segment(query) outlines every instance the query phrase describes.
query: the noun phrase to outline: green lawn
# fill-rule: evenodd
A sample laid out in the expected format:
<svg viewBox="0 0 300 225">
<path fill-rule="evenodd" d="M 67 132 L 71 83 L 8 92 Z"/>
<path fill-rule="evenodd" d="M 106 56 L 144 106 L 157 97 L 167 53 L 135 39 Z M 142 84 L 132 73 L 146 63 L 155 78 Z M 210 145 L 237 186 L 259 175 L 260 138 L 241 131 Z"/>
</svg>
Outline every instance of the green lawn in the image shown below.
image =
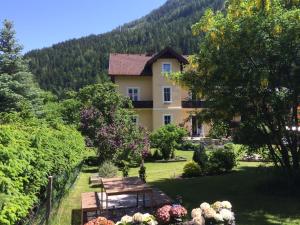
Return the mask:
<svg viewBox="0 0 300 225">
<path fill-rule="evenodd" d="M 146 163 L 147 173 L 147 181 L 151 184 L 158 187 L 169 195 L 174 198 L 178 195 L 182 196 L 184 205 L 189 209 L 196 207 L 203 201 L 212 202 L 218 200 L 228 200 L 232 202 L 237 219 L 237 224 L 244 225 L 266 225 L 279 224 L 292 225 L 300 224 L 300 197 L 291 197 L 284 194 L 284 186 L 279 191 L 275 184 L 265 182 L 269 169 L 265 167 L 259 167 L 260 163 L 240 163 L 234 172 L 226 175 L 205 177 L 189 179 L 173 179 L 181 174 L 185 162 L 177 162 L 175 163 Z M 60 208 L 54 215 L 51 225 L 80 225 L 80 195 L 82 192 L 95 191 L 99 191 L 99 188 L 90 188 L 88 184 L 88 178 L 94 171 L 90 167 L 89 170 L 83 170 L 70 193 L 63 199 Z M 177 151 L 177 155 L 183 156 L 191 160 L 192 152 Z M 130 176 L 137 176 L 138 167 L 130 170 Z"/>
</svg>

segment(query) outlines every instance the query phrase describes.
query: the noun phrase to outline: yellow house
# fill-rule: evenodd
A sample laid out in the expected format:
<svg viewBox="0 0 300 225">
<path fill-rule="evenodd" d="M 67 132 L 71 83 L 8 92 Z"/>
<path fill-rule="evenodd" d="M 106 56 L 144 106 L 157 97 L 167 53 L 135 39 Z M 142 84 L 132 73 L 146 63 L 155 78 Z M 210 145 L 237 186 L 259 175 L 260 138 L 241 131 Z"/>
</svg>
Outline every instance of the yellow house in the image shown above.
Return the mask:
<svg viewBox="0 0 300 225">
<path fill-rule="evenodd" d="M 117 90 L 122 94 L 129 97 L 132 101 L 136 115 L 134 119 L 136 123 L 144 127 L 150 131 L 152 131 L 166 124 L 170 123 L 185 126 L 192 136 L 207 136 L 209 132 L 209 125 L 205 124 L 200 124 L 192 115 L 195 111 L 200 111 L 203 107 L 203 101 L 193 99 L 189 91 L 184 89 L 168 79 L 164 74 L 167 73 L 182 71 L 184 65 L 188 63 L 186 56 L 180 55 L 170 48 L 167 48 L 154 55 L 136 54 L 118 54 L 114 53 L 110 54 L 109 65 L 109 74 L 112 80 L 117 86 Z"/>
</svg>

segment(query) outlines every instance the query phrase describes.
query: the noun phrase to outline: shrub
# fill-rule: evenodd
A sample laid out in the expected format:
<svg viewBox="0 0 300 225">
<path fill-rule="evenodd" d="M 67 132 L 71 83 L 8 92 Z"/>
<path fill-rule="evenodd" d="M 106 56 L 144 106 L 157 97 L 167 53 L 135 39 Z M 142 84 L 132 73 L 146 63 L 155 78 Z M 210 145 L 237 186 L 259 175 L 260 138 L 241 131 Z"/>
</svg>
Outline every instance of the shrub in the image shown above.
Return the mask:
<svg viewBox="0 0 300 225">
<path fill-rule="evenodd" d="M 199 165 L 195 162 L 191 161 L 191 162 L 186 163 L 183 169 L 183 176 L 186 177 L 196 177 L 201 175 L 201 169 Z"/>
<path fill-rule="evenodd" d="M 103 162 L 99 168 L 99 175 L 100 177 L 109 178 L 115 177 L 117 175 L 118 169 L 111 161 L 107 161 Z"/>
<path fill-rule="evenodd" d="M 142 163 L 139 170 L 139 176 L 142 181 L 146 182 L 146 168 Z"/>
<path fill-rule="evenodd" d="M 208 166 L 208 157 L 206 153 L 206 151 L 203 145 L 201 145 L 203 144 L 199 145 L 198 149 L 195 150 L 193 156 L 193 161 L 195 162 L 201 167 L 202 171 L 206 171 Z"/>
<path fill-rule="evenodd" d="M 231 171 L 236 164 L 236 157 L 233 151 L 228 149 L 216 149 L 214 150 L 213 150 L 209 158 L 209 173 L 214 174 L 218 174 Z"/>
<path fill-rule="evenodd" d="M 122 168 L 122 171 L 123 177 L 128 177 L 130 168 L 127 164 Z"/>
<path fill-rule="evenodd" d="M 199 144 L 195 144 L 190 141 L 183 141 L 179 148 L 179 149 L 189 151 L 194 151 L 198 149 L 199 149 L 200 145 Z"/>
<path fill-rule="evenodd" d="M 151 146 L 159 149 L 164 159 L 168 159 L 175 156 L 174 152 L 176 147 L 183 141 L 183 137 L 187 135 L 187 131 L 185 129 L 178 126 L 172 124 L 168 124 L 168 125 L 161 127 L 151 134 L 150 138 L 151 142 Z"/>
<path fill-rule="evenodd" d="M 153 156 L 152 156 L 154 160 L 162 160 L 163 158 L 163 157 L 160 151 L 158 150 L 160 149 L 155 149 Z"/>
</svg>

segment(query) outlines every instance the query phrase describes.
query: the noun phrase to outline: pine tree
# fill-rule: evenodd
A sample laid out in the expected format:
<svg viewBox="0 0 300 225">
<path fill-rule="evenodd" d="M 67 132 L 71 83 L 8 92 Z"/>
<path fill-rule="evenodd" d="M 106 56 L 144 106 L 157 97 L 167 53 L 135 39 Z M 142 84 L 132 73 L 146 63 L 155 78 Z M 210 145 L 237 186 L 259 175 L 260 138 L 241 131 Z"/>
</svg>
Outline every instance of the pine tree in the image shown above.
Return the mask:
<svg viewBox="0 0 300 225">
<path fill-rule="evenodd" d="M 15 38 L 16 33 L 13 28 L 13 24 L 11 21 L 5 20 L 4 20 L 3 24 L 3 28 L 0 33 L 0 74 L 6 73 L 10 75 L 14 74 L 21 71 L 25 71 L 26 70 L 26 66 L 23 59 L 22 58 L 21 54 L 22 46 L 18 44 Z"/>
<path fill-rule="evenodd" d="M 40 90 L 36 86 L 33 81 L 33 75 L 28 72 L 27 65 L 21 54 L 22 47 L 18 43 L 15 37 L 15 32 L 13 28 L 13 23 L 7 20 L 4 20 L 3 27 L 0 32 L 0 103 L 0 112 L 27 111 L 36 111 L 41 104 L 41 100 L 39 97 Z"/>
</svg>

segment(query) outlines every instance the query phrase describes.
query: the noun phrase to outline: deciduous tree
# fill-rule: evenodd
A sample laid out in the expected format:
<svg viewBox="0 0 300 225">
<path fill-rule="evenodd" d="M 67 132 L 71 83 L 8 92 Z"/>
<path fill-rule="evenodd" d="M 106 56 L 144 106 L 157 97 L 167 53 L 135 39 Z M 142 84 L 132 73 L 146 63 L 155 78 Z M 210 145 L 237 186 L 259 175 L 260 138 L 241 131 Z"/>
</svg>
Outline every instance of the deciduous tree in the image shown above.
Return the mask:
<svg viewBox="0 0 300 225">
<path fill-rule="evenodd" d="M 193 34 L 198 35 L 203 35 L 199 52 L 190 59 L 191 63 L 182 75 L 178 76 L 183 84 L 197 89 L 207 101 L 208 108 L 202 113 L 202 120 L 215 120 L 230 121 L 235 115 L 241 115 L 241 122 L 235 133 L 235 140 L 255 148 L 268 146 L 269 153 L 275 163 L 285 168 L 289 175 L 293 175 L 299 171 L 300 148 L 299 133 L 287 129 L 287 127 L 299 126 L 299 118 L 297 118 L 297 107 L 299 103 L 300 87 L 300 16 L 299 1 L 261 0 L 256 1 L 230 0 L 224 12 L 215 12 L 208 10 L 199 22 L 193 26 Z"/>
</svg>

